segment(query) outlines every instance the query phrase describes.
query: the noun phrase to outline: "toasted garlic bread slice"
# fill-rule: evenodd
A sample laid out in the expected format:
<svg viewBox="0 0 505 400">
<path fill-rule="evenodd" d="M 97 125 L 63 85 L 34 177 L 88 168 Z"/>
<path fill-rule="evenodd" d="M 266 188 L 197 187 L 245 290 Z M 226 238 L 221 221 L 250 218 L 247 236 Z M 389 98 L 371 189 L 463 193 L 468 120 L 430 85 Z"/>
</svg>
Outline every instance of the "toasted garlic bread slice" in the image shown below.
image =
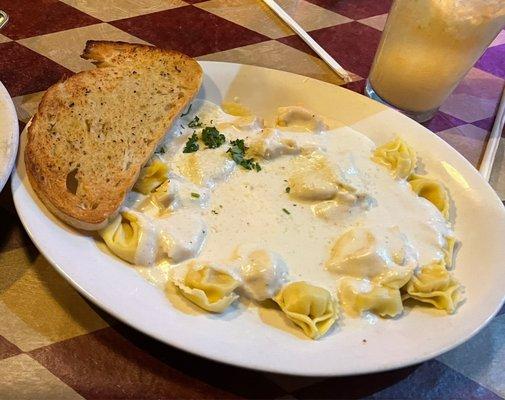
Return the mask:
<svg viewBox="0 0 505 400">
<path fill-rule="evenodd" d="M 148 46 L 116 42 L 88 41 L 82 57 L 93 61 L 99 68 L 79 73 L 53 86 L 47 90 L 28 129 L 28 140 L 25 152 L 25 162 L 28 176 L 33 189 L 49 210 L 68 223 L 80 229 L 91 230 L 101 229 L 116 215 L 128 192 L 134 184 L 142 167 L 150 158 L 172 124 L 198 92 L 202 81 L 202 70 L 196 61 L 180 53 Z"/>
</svg>

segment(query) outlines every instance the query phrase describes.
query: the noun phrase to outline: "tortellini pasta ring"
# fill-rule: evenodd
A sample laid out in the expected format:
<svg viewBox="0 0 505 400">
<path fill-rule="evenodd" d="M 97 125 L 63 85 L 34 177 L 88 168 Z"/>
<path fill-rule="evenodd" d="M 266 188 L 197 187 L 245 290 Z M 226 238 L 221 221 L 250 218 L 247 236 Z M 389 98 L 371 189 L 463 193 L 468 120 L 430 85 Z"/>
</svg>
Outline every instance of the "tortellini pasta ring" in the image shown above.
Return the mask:
<svg viewBox="0 0 505 400">
<path fill-rule="evenodd" d="M 399 315 L 403 312 L 403 307 L 401 295 L 399 290 L 395 288 L 385 287 L 370 282 L 368 287 L 363 291 L 358 280 L 351 278 L 342 279 L 339 290 L 340 300 L 346 312 L 352 315 L 359 315 L 365 311 L 370 311 L 382 317 L 395 317 Z"/>
<path fill-rule="evenodd" d="M 385 166 L 389 169 L 396 178 L 401 179 L 407 179 L 413 172 L 417 163 L 417 157 L 415 151 L 400 138 L 398 137 L 394 140 L 386 143 L 376 148 L 371 159 L 375 162 Z"/>
<path fill-rule="evenodd" d="M 462 301 L 461 290 L 461 286 L 445 268 L 442 263 L 435 263 L 423 267 L 409 282 L 406 287 L 407 296 L 419 301 L 431 304 L 437 308 L 445 311 L 450 314 L 454 313 L 458 305 Z"/>
<path fill-rule="evenodd" d="M 436 206 L 443 216 L 447 219 L 449 214 L 449 206 L 450 206 L 448 193 L 444 186 L 438 181 L 434 179 L 419 176 L 415 176 L 408 180 L 412 189 L 417 195 L 426 199 Z"/>
<path fill-rule="evenodd" d="M 226 272 L 219 270 L 208 265 L 203 265 L 197 266 L 191 263 L 183 279 L 172 279 L 173 283 L 180 289 L 181 294 L 189 300 L 203 309 L 215 313 L 223 313 L 239 296 L 233 291 L 240 285 L 239 281 Z"/>
<path fill-rule="evenodd" d="M 320 132 L 328 129 L 328 125 L 322 117 L 300 106 L 292 106 L 288 107 L 282 107 L 278 108 L 277 114 L 276 126 L 281 127 L 288 127 L 299 130 L 311 132 Z"/>
<path fill-rule="evenodd" d="M 311 285 L 303 281 L 286 284 L 281 290 L 273 299 L 277 303 L 288 318 L 303 330 L 306 335 L 313 339 L 317 339 L 327 333 L 338 317 L 338 311 L 337 304 L 329 292 L 325 289 Z"/>
<path fill-rule="evenodd" d="M 451 269 L 453 265 L 454 251 L 455 250 L 457 241 L 455 237 L 449 236 L 448 236 L 444 239 L 446 239 L 446 243 L 443 249 L 445 266 L 447 269 Z"/>
<path fill-rule="evenodd" d="M 108 225 L 103 229 L 99 233 L 110 250 L 116 255 L 122 259 L 133 264 L 135 264 L 136 251 L 141 237 L 141 228 L 137 217 L 132 212 L 122 212 Z"/>
<path fill-rule="evenodd" d="M 306 156 L 295 157 L 293 171 L 291 175 L 288 179 L 288 184 L 290 188 L 289 196 L 295 200 L 308 201 L 321 201 L 334 199 L 337 194 L 341 191 L 353 193 L 355 189 L 339 182 L 325 155 L 316 152 Z"/>
<path fill-rule="evenodd" d="M 408 283 L 411 278 L 413 274 L 413 270 L 408 267 L 398 267 L 394 268 L 391 268 L 374 278 L 373 282 L 381 286 L 393 289 L 400 289 Z"/>
<path fill-rule="evenodd" d="M 133 188 L 136 191 L 146 195 L 150 193 L 165 182 L 168 176 L 168 169 L 167 165 L 160 160 L 157 159 L 149 165 L 142 168 L 140 172 L 139 177 Z"/>
</svg>

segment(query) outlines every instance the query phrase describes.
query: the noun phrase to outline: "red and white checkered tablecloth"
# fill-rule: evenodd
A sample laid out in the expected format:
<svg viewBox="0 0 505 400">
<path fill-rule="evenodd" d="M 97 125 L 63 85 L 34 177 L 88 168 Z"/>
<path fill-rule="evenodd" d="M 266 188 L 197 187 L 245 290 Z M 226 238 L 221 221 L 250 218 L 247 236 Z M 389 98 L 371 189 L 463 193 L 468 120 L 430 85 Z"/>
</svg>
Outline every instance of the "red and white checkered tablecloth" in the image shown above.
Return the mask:
<svg viewBox="0 0 505 400">
<path fill-rule="evenodd" d="M 414 398 L 443 399 L 467 398 L 494 399 L 505 395 L 505 320 L 504 309 L 478 336 L 451 352 L 423 364 L 391 372 L 355 377 L 327 379 L 304 379 L 254 372 L 219 364 L 193 356 L 159 343 L 118 322 L 86 301 L 60 277 L 34 247 L 24 231 L 13 207 L 11 194 L 8 186 L 0 195 L 0 384 L 0 399 L 21 398 L 33 399 L 186 398 L 355 398 L 362 397 L 396 399 Z M 0 0 L 0 7 L 10 15 L 10 22 L 0 35 L 0 78 L 14 99 L 22 128 L 34 111 L 45 89 L 65 75 L 92 67 L 79 56 L 87 39 L 118 40 L 150 44 L 179 50 L 199 59 L 245 63 L 289 71 L 338 84 L 343 83 L 298 37 L 258 0 Z M 392 0 L 278 0 L 279 4 L 287 11 L 333 56 L 353 75 L 353 82 L 346 85 L 349 89 L 362 92 Z M 491 127 L 505 79 L 505 32 L 503 30 L 427 126 L 457 149 L 474 165 L 478 164 Z"/>
</svg>

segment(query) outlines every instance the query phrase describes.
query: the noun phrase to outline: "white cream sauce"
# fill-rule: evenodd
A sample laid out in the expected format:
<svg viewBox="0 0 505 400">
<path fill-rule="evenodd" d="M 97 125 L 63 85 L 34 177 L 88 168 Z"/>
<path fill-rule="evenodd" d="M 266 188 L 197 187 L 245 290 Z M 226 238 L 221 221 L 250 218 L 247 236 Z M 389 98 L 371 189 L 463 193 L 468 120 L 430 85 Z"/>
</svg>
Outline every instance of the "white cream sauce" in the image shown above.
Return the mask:
<svg viewBox="0 0 505 400">
<path fill-rule="evenodd" d="M 178 201 L 161 212 L 156 204 L 146 208 L 152 199 L 139 194 L 130 195 L 124 207 L 141 211 L 154 227 L 149 231 L 158 236 L 158 260 L 169 258 L 173 262 L 181 262 L 192 257 L 225 265 L 236 256 L 237 249 L 245 245 L 271 252 L 279 256 L 289 271 L 289 281 L 304 280 L 326 288 L 335 293 L 339 276 L 353 263 L 335 268 L 326 268 L 334 243 L 347 231 L 358 228 L 374 232 L 376 254 L 371 259 L 384 261 L 384 268 L 408 262 L 415 267 L 443 258 L 442 247 L 451 231 L 442 215 L 431 203 L 416 195 L 405 181 L 394 180 L 387 169 L 370 160 L 375 144 L 364 135 L 348 127 L 325 131 L 321 118 L 301 115 L 299 108 L 281 110 L 282 127 L 262 130 L 263 123 L 259 118 L 230 116 L 210 102 L 195 101 L 189 114 L 176 121 L 165 142 L 159 148 L 164 150 L 158 156 L 168 164 L 175 190 L 170 196 Z M 200 141 L 200 150 L 194 153 L 182 153 L 185 143 L 194 130 L 187 125 L 197 115 L 204 126 L 216 126 L 226 137 L 226 143 L 217 149 L 207 149 Z M 230 146 L 229 141 L 242 138 L 256 155 L 255 160 L 261 164 L 262 171 L 246 170 L 232 161 L 226 152 Z M 154 283 L 163 286 L 167 278 L 167 261 L 139 271 Z M 301 199 L 285 189 L 295 181 L 310 192 Z M 199 193 L 199 199 L 188 197 L 188 193 Z M 171 237 L 168 241 L 161 238 L 160 231 Z M 398 236 L 405 249 L 398 249 Z M 398 232 L 397 236 L 392 239 L 391 232 Z M 406 257 L 395 256 L 399 251 Z"/>
</svg>

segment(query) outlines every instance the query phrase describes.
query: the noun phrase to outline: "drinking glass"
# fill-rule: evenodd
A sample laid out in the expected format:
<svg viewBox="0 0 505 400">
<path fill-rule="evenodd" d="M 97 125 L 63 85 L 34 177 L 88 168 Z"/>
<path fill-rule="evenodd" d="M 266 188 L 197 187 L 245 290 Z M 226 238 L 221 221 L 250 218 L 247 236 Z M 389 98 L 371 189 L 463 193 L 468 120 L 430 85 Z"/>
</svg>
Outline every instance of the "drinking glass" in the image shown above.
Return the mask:
<svg viewBox="0 0 505 400">
<path fill-rule="evenodd" d="M 390 11 L 366 86 L 365 93 L 371 98 L 378 100 L 403 112 L 420 123 L 432 118 L 440 106 L 505 25 L 505 0 L 395 0 Z"/>
</svg>

